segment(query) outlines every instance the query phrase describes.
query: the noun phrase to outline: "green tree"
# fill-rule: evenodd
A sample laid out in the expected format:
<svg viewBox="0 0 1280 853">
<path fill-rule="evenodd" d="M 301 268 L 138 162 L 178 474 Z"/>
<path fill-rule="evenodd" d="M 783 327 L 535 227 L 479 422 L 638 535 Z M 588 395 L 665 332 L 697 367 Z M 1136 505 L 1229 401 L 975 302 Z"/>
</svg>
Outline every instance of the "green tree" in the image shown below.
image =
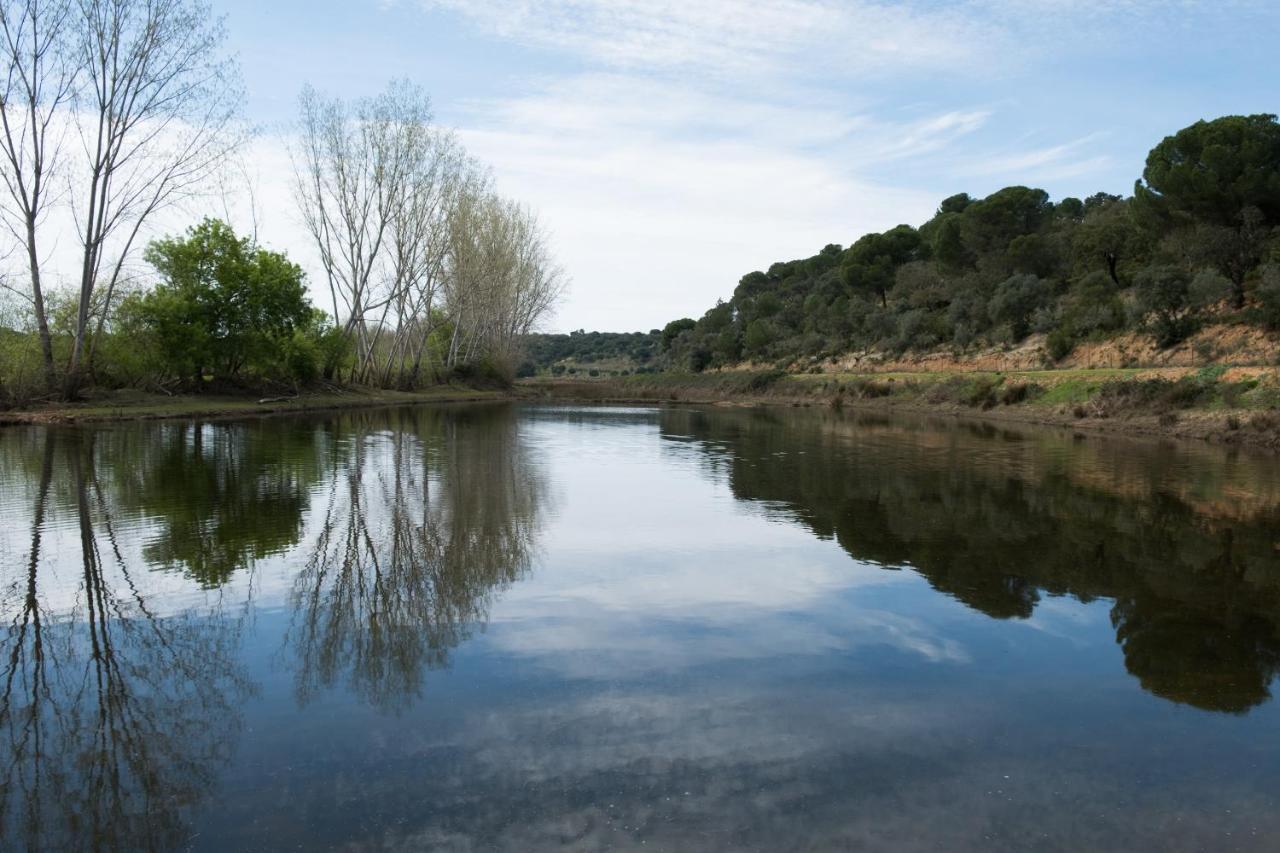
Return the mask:
<svg viewBox="0 0 1280 853">
<path fill-rule="evenodd" d="M 1270 223 L 1280 222 L 1280 127 L 1274 114 L 1225 116 L 1211 121 L 1199 121 L 1162 140 L 1148 155 L 1142 179 L 1135 184 L 1135 198 L 1141 206 L 1161 216 L 1230 226 L 1236 224 L 1245 207 L 1257 207 Z"/>
<path fill-rule="evenodd" d="M 1257 289 L 1257 296 L 1261 307 L 1263 323 L 1269 328 L 1280 331 L 1280 265 L 1272 263 L 1264 267 L 1262 273 L 1261 281 Z"/>
<path fill-rule="evenodd" d="M 963 269 L 972 263 L 972 259 L 964 243 L 962 228 L 962 218 L 960 213 L 942 213 L 935 221 L 937 226 L 932 230 L 931 246 L 934 258 L 944 267 L 954 271 Z"/>
<path fill-rule="evenodd" d="M 317 330 L 318 318 L 307 300 L 302 270 L 282 254 L 269 251 L 235 235 L 228 224 L 208 218 L 181 237 L 153 241 L 144 256 L 162 278 L 154 290 L 141 298 L 133 309 L 139 319 L 152 332 L 158 348 L 173 374 L 199 379 L 207 371 L 232 378 L 248 367 L 261 375 L 307 378 L 315 369 L 314 350 L 307 342 L 307 336 Z"/>
<path fill-rule="evenodd" d="M 661 351 L 665 353 L 669 351 L 675 340 L 683 333 L 693 329 L 696 325 L 696 321 L 691 318 L 683 318 L 669 322 L 665 325 L 661 333 Z"/>
<path fill-rule="evenodd" d="M 968 193 L 958 193 L 943 200 L 940 204 L 937 213 L 941 215 L 952 213 L 961 213 L 974 202 Z"/>
<path fill-rule="evenodd" d="M 773 338 L 773 333 L 768 322 L 762 319 L 758 319 L 751 322 L 746 329 L 743 342 L 745 353 L 749 356 L 760 356 L 765 354 L 765 350 Z"/>
<path fill-rule="evenodd" d="M 1007 325 L 1014 340 L 1022 340 L 1030 332 L 1032 320 L 1036 312 L 1048 305 L 1052 298 L 1052 290 L 1047 282 L 1032 274 L 1019 274 L 1011 277 L 997 287 L 988 306 L 991 319 L 994 323 Z"/>
<path fill-rule="evenodd" d="M 1160 265 L 1144 269 L 1135 279 L 1136 308 L 1142 318 L 1146 320 L 1149 328 L 1159 346 L 1168 347 L 1183 341 L 1193 333 L 1198 323 L 1198 313 L 1192 298 L 1191 284 L 1192 276 L 1184 267 L 1172 265 Z"/>
<path fill-rule="evenodd" d="M 900 225 L 886 232 L 869 234 L 858 240 L 846 251 L 841 273 L 845 284 L 854 290 L 877 295 L 883 307 L 887 305 L 887 293 L 894 283 L 897 268 L 917 257 L 921 244 L 919 233 L 909 225 Z"/>
<path fill-rule="evenodd" d="M 965 243 L 970 250 L 981 254 L 1004 251 L 1015 238 L 1038 231 L 1053 213 L 1053 207 L 1045 190 L 1013 185 L 1000 190 L 968 206 L 962 215 Z"/>
<path fill-rule="evenodd" d="M 1259 260 L 1261 244 L 1270 230 L 1280 223 L 1280 125 L 1272 114 L 1226 116 L 1210 121 L 1199 121 L 1164 139 L 1149 153 L 1142 179 L 1135 183 L 1135 202 L 1149 228 L 1165 232 L 1198 225 L 1208 230 L 1198 242 L 1207 250 L 1206 261 L 1211 261 L 1233 282 L 1232 303 L 1238 308 L 1245 304 L 1244 280 L 1247 273 Z"/>
<path fill-rule="evenodd" d="M 1098 198 L 1106 194 L 1100 194 L 1090 198 L 1084 220 L 1071 232 L 1071 249 L 1078 270 L 1091 270 L 1101 266 L 1117 287 L 1124 287 L 1120 274 L 1122 266 L 1145 255 L 1149 250 L 1146 235 L 1134 220 L 1129 203 L 1114 197 Z"/>
<path fill-rule="evenodd" d="M 1016 272 L 1027 273 L 1043 277 L 1051 277 L 1059 266 L 1058 248 L 1050 238 L 1042 234 L 1036 233 L 1018 236 L 1011 241 L 1005 254 L 1009 266 Z"/>
</svg>

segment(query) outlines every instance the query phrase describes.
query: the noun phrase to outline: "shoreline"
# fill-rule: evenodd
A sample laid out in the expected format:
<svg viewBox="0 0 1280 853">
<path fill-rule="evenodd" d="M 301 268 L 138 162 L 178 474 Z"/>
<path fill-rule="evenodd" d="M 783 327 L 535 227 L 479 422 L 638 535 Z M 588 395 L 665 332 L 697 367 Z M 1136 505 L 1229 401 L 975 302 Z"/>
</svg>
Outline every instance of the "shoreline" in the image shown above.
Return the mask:
<svg viewBox="0 0 1280 853">
<path fill-rule="evenodd" d="M 602 404 L 818 407 L 852 411 L 907 414 L 956 420 L 1058 428 L 1080 433 L 1126 436 L 1146 440 L 1196 441 L 1224 446 L 1280 451 L 1280 412 L 1268 410 L 1190 408 L 1174 412 L 1138 408 L 1107 413 L 1078 405 L 1046 405 L 1035 401 L 976 405 L 929 400 L 926 390 L 973 376 L 959 373 L 931 375 L 901 382 L 902 391 L 850 392 L 849 385 L 830 381 L 830 377 L 796 374 L 781 375 L 743 372 L 693 375 L 667 374 L 596 380 L 522 380 L 509 389 L 479 389 L 446 386 L 414 392 L 347 389 L 340 392 L 306 393 L 286 400 L 235 395 L 134 395 L 0 412 L 0 426 L 67 425 L 152 420 L 219 420 L 410 405 L 511 401 L 540 402 L 586 402 Z M 1091 377 L 1095 383 L 1107 377 Z"/>
<path fill-rule="evenodd" d="M 824 407 L 839 410 L 938 417 L 955 420 L 1057 428 L 1082 433 L 1130 437 L 1145 440 L 1171 440 L 1206 443 L 1227 447 L 1246 447 L 1274 452 L 1280 451 L 1280 411 L 1238 409 L 1213 410 L 1190 408 L 1173 413 L 1140 408 L 1110 413 L 1074 406 L 1051 406 L 1032 402 L 998 403 L 987 408 L 951 402 L 929 402 L 922 393 L 855 396 L 819 383 L 822 377 L 789 374 L 765 388 L 753 391 L 746 387 L 718 387 L 696 376 L 686 383 L 667 381 L 652 385 L 614 380 L 525 381 L 516 385 L 525 398 L 558 401 L 596 402 L 606 404 Z M 949 382 L 965 375 L 951 374 Z"/>
<path fill-rule="evenodd" d="M 27 425 L 55 425 L 152 420 L 195 419 L 208 420 L 245 418 L 406 405 L 496 401 L 513 399 L 512 391 L 463 388 L 456 386 L 441 386 L 436 388 L 413 392 L 374 390 L 354 388 L 339 392 L 305 393 L 286 399 L 236 395 L 176 395 L 171 397 L 136 395 L 0 412 L 0 427 Z"/>
</svg>

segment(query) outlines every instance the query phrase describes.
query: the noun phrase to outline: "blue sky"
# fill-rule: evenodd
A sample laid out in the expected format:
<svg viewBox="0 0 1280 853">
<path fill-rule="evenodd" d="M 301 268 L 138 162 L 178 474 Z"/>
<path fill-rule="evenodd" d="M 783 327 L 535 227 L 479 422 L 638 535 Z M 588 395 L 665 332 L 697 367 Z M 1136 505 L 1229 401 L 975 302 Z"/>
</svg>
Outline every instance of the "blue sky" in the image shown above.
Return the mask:
<svg viewBox="0 0 1280 853">
<path fill-rule="evenodd" d="M 431 92 L 439 123 L 455 129 L 471 151 L 492 167 L 501 190 L 538 208 L 573 285 L 548 329 L 648 330 L 678 316 L 697 315 L 731 291 L 742 273 L 904 222 L 920 224 L 946 195 L 964 191 L 979 195 L 1015 183 L 1045 187 L 1053 196 L 1130 191 L 1149 148 L 1163 136 L 1197 119 L 1228 113 L 1280 112 L 1280 2 L 1261 0 L 987 0 L 886 3 L 822 0 L 390 0 L 331 2 L 217 0 L 248 89 L 247 116 L 264 130 L 255 165 L 262 239 L 304 259 L 308 252 L 288 201 L 287 159 L 276 152 L 304 83 L 343 97 L 376 93 L 395 77 L 410 77 Z"/>
</svg>

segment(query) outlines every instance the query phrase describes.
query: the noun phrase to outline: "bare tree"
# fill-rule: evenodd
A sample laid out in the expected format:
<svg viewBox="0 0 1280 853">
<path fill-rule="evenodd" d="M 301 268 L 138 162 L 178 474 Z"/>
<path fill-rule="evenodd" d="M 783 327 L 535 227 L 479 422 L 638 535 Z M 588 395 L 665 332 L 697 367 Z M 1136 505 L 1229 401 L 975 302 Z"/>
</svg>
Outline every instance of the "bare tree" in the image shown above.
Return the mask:
<svg viewBox="0 0 1280 853">
<path fill-rule="evenodd" d="M 66 382 L 68 396 L 77 392 L 98 287 L 106 289 L 97 307 L 99 333 L 110 307 L 110 300 L 124 264 L 144 223 L 158 210 L 198 189 L 219 167 L 242 137 L 233 131 L 240 95 L 233 63 L 222 56 L 223 28 L 203 0 L 77 0 L 74 23 L 77 37 L 76 56 L 83 76 L 76 111 L 87 171 L 75 184 L 75 209 L 82 253 L 76 316 Z"/>
<path fill-rule="evenodd" d="M 450 134 L 432 133 L 414 158 L 402 202 L 393 213 L 391 224 L 392 307 L 394 311 L 391 342 L 386 348 L 382 373 L 383 383 L 410 386 L 418 381 L 436 319 L 438 297 L 444 280 L 449 240 L 448 224 L 450 213 L 461 189 L 468 162 L 462 149 Z"/>
<path fill-rule="evenodd" d="M 451 220 L 449 265 L 446 292 L 448 312 L 453 328 L 447 359 L 450 365 L 470 362 L 482 355 L 508 370 L 513 367 L 520 338 L 532 331 L 552 309 L 566 286 L 564 272 L 551 258 L 546 235 L 533 212 L 525 206 L 500 197 L 484 186 L 461 194 Z"/>
<path fill-rule="evenodd" d="M 324 98 L 310 88 L 304 90 L 300 106 L 299 141 L 294 154 L 297 199 L 305 225 L 316 244 L 328 287 L 334 318 L 357 341 L 358 361 L 354 378 L 370 378 L 388 318 L 402 318 L 421 301 L 411 296 L 434 286 L 433 258 L 436 243 L 432 236 L 447 194 L 449 165 L 455 158 L 456 145 L 433 129 L 430 101 L 418 86 L 402 81 L 393 83 L 383 95 L 350 103 Z M 391 343 L 392 353 L 405 351 L 397 336 Z"/>
<path fill-rule="evenodd" d="M 77 69 L 68 52 L 69 24 L 73 19 L 73 8 L 69 0 L 6 0 L 0 4 L 0 61 L 4 66 L 3 90 L 0 94 L 0 156 L 5 166 L 0 172 L 8 196 L 4 221 L 18 244 L 24 246 L 29 274 L 29 297 L 35 316 L 47 386 L 52 391 L 56 384 L 54 358 L 45 301 L 38 236 L 50 199 L 50 184 L 58 164 L 65 121 L 61 111 L 73 98 Z"/>
<path fill-rule="evenodd" d="M 495 196 L 489 174 L 466 156 L 454 137 L 433 127 L 428 98 L 417 86 L 400 81 L 379 97 L 347 104 L 304 90 L 295 154 L 296 195 L 305 224 L 315 242 L 328 286 L 334 317 L 356 343 L 357 356 L 351 379 L 409 386 L 417 382 L 431 357 L 430 344 L 442 316 L 451 326 L 440 366 L 455 366 L 485 354 L 510 363 L 514 342 L 545 314 L 561 290 L 563 274 L 551 263 L 544 235 L 530 211 Z"/>
</svg>

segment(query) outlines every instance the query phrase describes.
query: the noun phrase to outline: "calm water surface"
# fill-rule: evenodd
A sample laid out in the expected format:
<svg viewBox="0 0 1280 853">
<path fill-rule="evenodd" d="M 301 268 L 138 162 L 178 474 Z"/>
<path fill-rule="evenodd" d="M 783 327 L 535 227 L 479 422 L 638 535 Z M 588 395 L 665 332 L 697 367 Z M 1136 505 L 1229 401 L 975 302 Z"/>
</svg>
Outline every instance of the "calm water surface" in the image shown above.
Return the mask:
<svg viewBox="0 0 1280 853">
<path fill-rule="evenodd" d="M 489 407 L 404 409 L 210 424 L 173 423 L 0 430 L 0 849 L 393 850 L 1280 850 L 1280 709 L 1270 695 L 1280 661 L 1280 466 L 1275 459 L 1213 449 L 796 410 Z"/>
</svg>

